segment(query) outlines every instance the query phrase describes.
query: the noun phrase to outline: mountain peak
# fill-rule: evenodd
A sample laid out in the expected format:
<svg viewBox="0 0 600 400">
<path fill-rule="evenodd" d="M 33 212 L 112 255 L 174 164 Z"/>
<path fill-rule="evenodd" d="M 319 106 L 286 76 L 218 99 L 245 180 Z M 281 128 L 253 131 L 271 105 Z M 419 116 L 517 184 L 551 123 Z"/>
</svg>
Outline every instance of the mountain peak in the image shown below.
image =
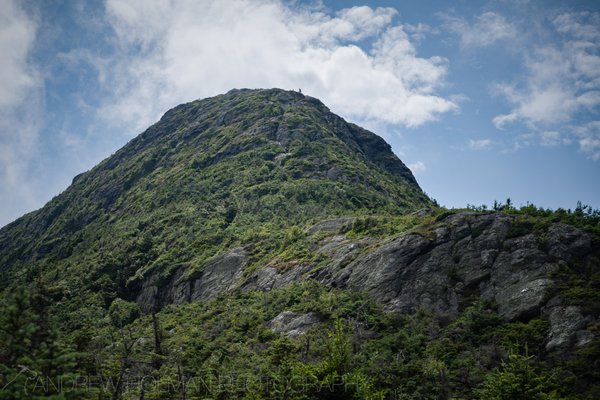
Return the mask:
<svg viewBox="0 0 600 400">
<path fill-rule="evenodd" d="M 177 152 L 188 152 L 179 146 L 193 147 L 197 151 L 189 154 L 195 169 L 205 166 L 210 166 L 227 158 L 263 151 L 262 158 L 268 167 L 284 167 L 288 163 L 292 164 L 286 171 L 292 173 L 292 178 L 342 180 L 354 181 L 358 185 L 364 184 L 370 174 L 345 163 L 359 161 L 365 169 L 374 169 L 383 174 L 395 185 L 403 186 L 409 193 L 401 198 L 393 195 L 396 190 L 386 188 L 378 192 L 401 208 L 408 209 L 417 208 L 430 201 L 423 194 L 410 170 L 393 153 L 389 145 L 379 136 L 346 121 L 334 114 L 319 100 L 298 92 L 279 89 L 233 89 L 225 94 L 180 105 L 170 110 L 156 123 L 120 151 L 115 158 L 106 161 L 112 166 L 126 155 L 133 158 L 151 147 L 178 147 Z M 301 159 L 303 171 L 293 170 Z M 379 181 L 371 183 L 371 189 L 380 186 Z M 155 163 L 160 164 L 154 155 Z"/>
<path fill-rule="evenodd" d="M 7 270 L 16 261 L 44 260 L 48 258 L 68 259 L 78 246 L 100 246 L 113 253 L 125 252 L 119 242 L 127 241 L 132 229 L 151 232 L 156 242 L 163 242 L 163 246 L 188 246 L 211 232 L 214 243 L 205 249 L 225 246 L 224 240 L 239 242 L 240 232 L 261 226 L 273 226 L 305 224 L 328 218 L 387 212 L 399 215 L 431 204 L 406 166 L 396 157 L 387 143 L 377 135 L 348 122 L 333 113 L 319 100 L 295 91 L 276 89 L 234 89 L 224 94 L 179 105 L 165 113 L 161 119 L 114 154 L 89 171 L 75 177 L 71 186 L 41 209 L 25 216 L 0 231 L 1 261 Z M 184 257 L 161 256 L 166 260 L 182 262 L 197 257 L 196 250 Z M 137 260 L 138 265 L 129 274 L 156 261 L 154 256 L 146 260 Z M 186 235 L 175 235 L 180 229 L 185 229 Z M 97 232 L 114 232 L 103 237 Z"/>
</svg>

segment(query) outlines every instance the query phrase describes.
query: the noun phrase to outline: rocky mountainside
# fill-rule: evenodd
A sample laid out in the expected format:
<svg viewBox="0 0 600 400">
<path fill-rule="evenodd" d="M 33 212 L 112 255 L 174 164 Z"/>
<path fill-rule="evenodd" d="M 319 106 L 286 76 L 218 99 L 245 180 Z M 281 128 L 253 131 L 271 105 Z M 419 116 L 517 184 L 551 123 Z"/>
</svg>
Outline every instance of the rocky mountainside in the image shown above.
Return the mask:
<svg viewBox="0 0 600 400">
<path fill-rule="evenodd" d="M 516 210 L 507 203 L 493 212 L 439 209 L 422 191 L 411 173 L 380 137 L 334 115 L 318 100 L 295 92 L 272 90 L 241 90 L 175 107 L 143 133 L 91 170 L 74 178 L 71 186 L 41 209 L 26 215 L 0 230 L 0 260 L 2 311 L 0 319 L 0 398 L 23 398 L 23 386 L 40 395 L 48 394 L 35 385 L 35 377 L 70 379 L 81 374 L 103 383 L 90 388 L 71 388 L 62 394 L 72 398 L 515 398 L 594 398 L 600 394 L 599 373 L 593 367 L 600 355 L 600 217 L 590 209 L 548 211 L 531 206 Z"/>
<path fill-rule="evenodd" d="M 596 338 L 598 333 L 585 327 L 595 328 L 599 322 L 597 308 L 590 303 L 579 306 L 564 305 L 557 292 L 557 273 L 572 264 L 591 266 L 597 264 L 600 253 L 592 234 L 562 223 L 548 224 L 541 232 L 521 227 L 517 217 L 501 213 L 483 213 L 461 212 L 420 226 L 403 234 L 381 239 L 369 237 L 350 238 L 344 233 L 357 220 L 341 219 L 325 221 L 310 228 L 305 237 L 316 257 L 308 260 L 293 260 L 292 266 L 279 266 L 270 259 L 263 268 L 244 275 L 248 260 L 247 251 L 242 247 L 234 248 L 215 257 L 206 263 L 200 275 L 187 279 L 183 270 L 177 271 L 169 281 L 159 281 L 158 276 L 146 281 L 136 300 L 146 312 L 169 305 L 212 299 L 224 293 L 255 290 L 266 291 L 309 279 L 334 288 L 347 288 L 366 292 L 388 311 L 413 315 L 421 306 L 451 317 L 458 315 L 461 303 L 475 295 L 486 303 L 493 303 L 499 315 L 507 321 L 526 321 L 543 315 L 549 318 L 550 328 L 547 332 L 547 348 L 580 346 Z"/>
<path fill-rule="evenodd" d="M 21 272 L 23 264 L 35 269 L 43 264 L 42 273 L 49 273 L 47 263 L 67 265 L 84 263 L 88 265 L 84 285 L 102 278 L 106 271 L 111 282 L 116 282 L 120 296 L 130 292 L 127 281 L 134 276 L 141 277 L 153 269 L 162 270 L 171 265 L 184 264 L 187 269 L 201 267 L 206 259 L 231 246 L 251 241 L 247 236 L 266 230 L 271 231 L 324 218 L 353 213 L 385 212 L 398 214 L 430 204 L 409 170 L 392 152 L 389 145 L 379 137 L 334 115 L 320 101 L 298 93 L 279 90 L 233 90 L 224 95 L 181 105 L 167 112 L 160 121 L 90 171 L 75 177 L 71 186 L 40 210 L 25 216 L 0 230 L 0 263 L 4 275 Z"/>
</svg>

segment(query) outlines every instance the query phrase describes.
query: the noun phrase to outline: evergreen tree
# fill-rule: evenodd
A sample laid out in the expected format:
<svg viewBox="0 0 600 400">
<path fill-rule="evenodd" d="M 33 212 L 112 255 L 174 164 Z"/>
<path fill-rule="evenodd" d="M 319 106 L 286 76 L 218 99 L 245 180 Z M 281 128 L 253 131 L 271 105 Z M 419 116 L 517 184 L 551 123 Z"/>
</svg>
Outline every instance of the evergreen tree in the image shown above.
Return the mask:
<svg viewBox="0 0 600 400">
<path fill-rule="evenodd" d="M 59 399 L 80 398 L 76 385 L 76 369 L 77 353 L 66 343 L 62 340 L 49 311 L 52 300 L 48 288 L 37 281 L 32 289 L 20 287 L 4 299 L 0 311 L 0 368 L 1 378 L 0 399 Z"/>
<path fill-rule="evenodd" d="M 510 351 L 507 361 L 503 361 L 500 368 L 496 369 L 487 375 L 483 387 L 477 393 L 480 399 L 493 400 L 529 400 L 533 399 L 542 400 L 550 400 L 559 398 L 556 390 L 549 376 L 537 373 L 532 365 L 534 356 L 522 355 L 514 351 Z"/>
</svg>

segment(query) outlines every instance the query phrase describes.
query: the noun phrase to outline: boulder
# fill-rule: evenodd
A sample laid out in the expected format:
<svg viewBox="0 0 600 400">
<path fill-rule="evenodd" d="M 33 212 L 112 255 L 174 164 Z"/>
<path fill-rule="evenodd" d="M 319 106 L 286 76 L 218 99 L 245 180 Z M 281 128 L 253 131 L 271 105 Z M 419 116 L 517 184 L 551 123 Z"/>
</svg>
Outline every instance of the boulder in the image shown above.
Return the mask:
<svg viewBox="0 0 600 400">
<path fill-rule="evenodd" d="M 547 337 L 546 350 L 554 350 L 567 347 L 578 344 L 581 345 L 586 343 L 595 336 L 590 332 L 582 331 L 590 322 L 588 318 L 584 317 L 579 307 L 575 306 L 566 306 L 558 305 L 547 310 L 547 314 L 550 324 L 550 328 Z M 589 333 L 586 336 L 585 332 Z"/>
<path fill-rule="evenodd" d="M 301 314 L 289 311 L 284 311 L 271 320 L 268 324 L 268 327 L 275 333 L 280 333 L 291 337 L 295 337 L 303 335 L 315 325 L 321 322 L 321 321 L 317 314 L 312 312 Z"/>
</svg>

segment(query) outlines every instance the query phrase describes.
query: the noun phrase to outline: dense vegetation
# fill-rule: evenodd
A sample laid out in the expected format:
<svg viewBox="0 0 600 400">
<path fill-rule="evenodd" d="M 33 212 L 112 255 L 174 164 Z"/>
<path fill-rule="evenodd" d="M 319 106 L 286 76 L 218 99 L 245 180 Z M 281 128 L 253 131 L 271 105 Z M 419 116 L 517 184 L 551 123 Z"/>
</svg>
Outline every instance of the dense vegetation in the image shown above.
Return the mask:
<svg viewBox="0 0 600 400">
<path fill-rule="evenodd" d="M 558 352 L 545 350 L 549 321 L 541 314 L 510 322 L 501 317 L 494 303 L 484 301 L 474 292 L 461 297 L 458 315 L 448 315 L 423 307 L 413 314 L 388 313 L 364 291 L 331 287 L 310 278 L 268 291 L 236 290 L 209 300 L 168 306 L 145 313 L 135 301 L 147 277 L 157 273 L 164 281 L 182 268 L 188 277 L 201 272 L 209 259 L 232 248 L 243 247 L 248 253 L 245 275 L 269 265 L 282 270 L 306 264 L 317 270 L 331 262 L 315 246 L 327 235 L 370 240 L 374 247 L 412 231 L 429 236 L 449 215 L 461 211 L 441 209 L 422 192 L 410 172 L 382 139 L 331 114 L 318 100 L 281 90 L 243 90 L 175 107 L 152 127 L 95 168 L 75 178 L 71 187 L 40 210 L 25 216 L 0 230 L 0 399 L 54 398 L 59 399 L 439 399 L 462 398 L 501 399 L 592 399 L 600 397 L 600 341 L 598 336 L 586 345 Z M 600 213 L 580 203 L 575 210 L 546 210 L 530 205 L 517 209 L 509 201 L 494 206 L 492 211 L 513 216 L 510 235 L 534 234 L 542 247 L 549 226 L 560 222 L 594 234 L 595 261 L 587 264 L 574 260 L 553 273 L 553 294 L 595 316 L 600 312 Z M 341 216 L 345 222 L 328 233 L 310 231 L 317 222 Z M 310 321 L 294 330 L 276 324 L 283 318 Z M 469 212 L 488 213 L 487 207 L 469 207 Z"/>
<path fill-rule="evenodd" d="M 191 399 L 198 398 L 327 398 L 381 399 L 386 398 L 442 399 L 454 398 L 511 399 L 596 398 L 600 392 L 598 369 L 590 368 L 600 358 L 599 340 L 568 355 L 544 352 L 544 336 L 549 323 L 540 317 L 524 322 L 505 323 L 495 312 L 492 304 L 485 304 L 474 297 L 465 301 L 458 316 L 452 319 L 423 308 L 412 316 L 386 313 L 363 293 L 325 287 L 313 281 L 302 282 L 268 292 L 252 292 L 220 297 L 210 301 L 168 307 L 156 314 L 142 315 L 136 303 L 116 298 L 107 308 L 100 295 L 86 298 L 63 292 L 60 287 L 48 287 L 38 281 L 26 289 L 19 289 L 4 298 L 0 333 L 3 345 L 2 371 L 7 387 L 0 396 L 8 399 L 55 395 L 59 398 Z M 319 320 L 304 335 L 290 336 L 270 330 L 270 321 L 284 311 L 302 315 L 312 312 Z M 369 218 L 355 224 L 349 233 L 356 235 L 384 233 L 393 224 Z M 598 293 L 598 272 L 586 284 L 592 292 Z M 63 305 L 71 301 L 79 301 L 76 313 Z"/>
</svg>

